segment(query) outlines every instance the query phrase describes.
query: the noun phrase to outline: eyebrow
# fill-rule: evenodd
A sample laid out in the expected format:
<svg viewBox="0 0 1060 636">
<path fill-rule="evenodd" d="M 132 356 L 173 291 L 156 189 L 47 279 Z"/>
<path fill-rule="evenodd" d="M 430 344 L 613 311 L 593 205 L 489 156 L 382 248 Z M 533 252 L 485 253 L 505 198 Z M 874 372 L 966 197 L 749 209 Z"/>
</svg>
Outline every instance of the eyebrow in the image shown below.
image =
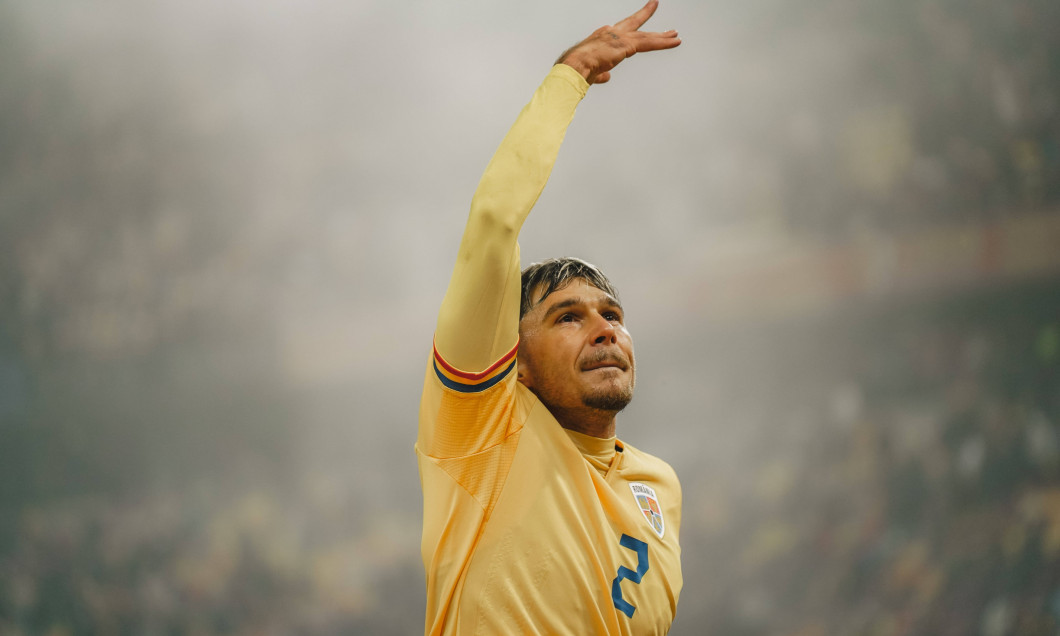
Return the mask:
<svg viewBox="0 0 1060 636">
<path fill-rule="evenodd" d="M 573 297 L 559 302 L 549 307 L 542 318 L 542 321 L 548 320 L 549 316 L 559 311 L 574 306 L 588 304 L 579 297 Z M 620 311 L 624 311 L 621 304 L 614 298 L 609 295 L 603 300 L 603 304 L 609 307 L 616 308 Z"/>
</svg>

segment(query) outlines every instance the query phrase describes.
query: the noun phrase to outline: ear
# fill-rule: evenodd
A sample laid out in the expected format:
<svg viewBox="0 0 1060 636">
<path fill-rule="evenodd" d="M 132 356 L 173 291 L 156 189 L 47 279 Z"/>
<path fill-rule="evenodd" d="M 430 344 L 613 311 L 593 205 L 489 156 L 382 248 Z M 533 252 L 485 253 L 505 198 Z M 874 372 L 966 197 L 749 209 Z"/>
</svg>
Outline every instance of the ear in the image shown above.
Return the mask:
<svg viewBox="0 0 1060 636">
<path fill-rule="evenodd" d="M 517 380 L 528 388 L 533 388 L 532 375 L 526 356 L 520 353 L 517 357 Z"/>
</svg>

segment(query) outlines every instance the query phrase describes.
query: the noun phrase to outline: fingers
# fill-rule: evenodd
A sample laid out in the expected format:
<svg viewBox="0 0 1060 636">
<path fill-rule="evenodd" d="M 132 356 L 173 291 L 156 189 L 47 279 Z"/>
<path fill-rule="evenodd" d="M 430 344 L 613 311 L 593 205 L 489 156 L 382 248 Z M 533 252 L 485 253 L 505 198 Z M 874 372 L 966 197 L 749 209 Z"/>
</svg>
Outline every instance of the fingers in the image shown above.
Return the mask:
<svg viewBox="0 0 1060 636">
<path fill-rule="evenodd" d="M 658 0 L 650 0 L 642 8 L 629 17 L 612 26 L 604 26 L 597 29 L 587 38 L 562 54 L 557 61 L 572 67 L 591 83 L 606 83 L 610 78 L 610 71 L 623 60 L 637 53 L 675 48 L 682 43 L 676 30 L 661 32 L 642 32 L 637 29 L 653 15 L 658 6 Z"/>
<path fill-rule="evenodd" d="M 658 0 L 649 0 L 643 7 L 633 14 L 615 24 L 614 27 L 619 30 L 638 30 L 653 15 L 659 4 Z"/>
<path fill-rule="evenodd" d="M 602 27 L 596 32 L 608 31 L 616 35 L 612 37 L 631 38 L 636 52 L 659 50 L 673 48 L 681 44 L 676 29 L 663 32 L 642 32 L 638 30 L 654 13 L 658 7 L 660 0 L 649 0 L 643 7 L 632 15 L 610 27 Z"/>
<path fill-rule="evenodd" d="M 635 32 L 624 34 L 623 38 L 628 38 L 634 46 L 636 52 L 642 52 L 669 49 L 680 45 L 681 41 L 676 30 L 672 30 L 667 32 L 655 33 Z"/>
</svg>

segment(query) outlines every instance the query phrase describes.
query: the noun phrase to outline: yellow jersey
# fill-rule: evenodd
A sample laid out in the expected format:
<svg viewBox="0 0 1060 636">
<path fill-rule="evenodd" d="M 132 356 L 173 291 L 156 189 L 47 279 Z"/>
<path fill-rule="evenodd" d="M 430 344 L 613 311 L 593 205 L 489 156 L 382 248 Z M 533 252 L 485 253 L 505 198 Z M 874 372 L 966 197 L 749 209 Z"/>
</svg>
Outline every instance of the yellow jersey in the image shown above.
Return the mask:
<svg viewBox="0 0 1060 636">
<path fill-rule="evenodd" d="M 422 552 L 427 579 L 426 633 L 470 635 L 547 634 L 664 634 L 670 628 L 682 584 L 679 543 L 681 493 L 676 474 L 666 463 L 619 440 L 595 438 L 563 429 L 538 398 L 516 379 L 521 268 L 515 236 L 546 183 L 564 134 L 589 84 L 571 67 L 556 65 L 535 93 L 492 159 L 477 190 L 450 285 L 443 304 L 424 383 L 416 448 L 424 497 Z"/>
</svg>

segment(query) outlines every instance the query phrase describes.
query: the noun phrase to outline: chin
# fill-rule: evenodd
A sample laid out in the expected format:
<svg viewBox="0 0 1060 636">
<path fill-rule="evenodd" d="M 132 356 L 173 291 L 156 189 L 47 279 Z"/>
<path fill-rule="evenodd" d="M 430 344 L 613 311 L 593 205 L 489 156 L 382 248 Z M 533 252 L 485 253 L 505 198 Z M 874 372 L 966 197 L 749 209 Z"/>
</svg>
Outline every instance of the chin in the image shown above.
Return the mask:
<svg viewBox="0 0 1060 636">
<path fill-rule="evenodd" d="M 633 386 L 585 394 L 582 399 L 584 405 L 591 408 L 607 411 L 618 412 L 622 410 L 631 402 L 633 395 Z"/>
</svg>

